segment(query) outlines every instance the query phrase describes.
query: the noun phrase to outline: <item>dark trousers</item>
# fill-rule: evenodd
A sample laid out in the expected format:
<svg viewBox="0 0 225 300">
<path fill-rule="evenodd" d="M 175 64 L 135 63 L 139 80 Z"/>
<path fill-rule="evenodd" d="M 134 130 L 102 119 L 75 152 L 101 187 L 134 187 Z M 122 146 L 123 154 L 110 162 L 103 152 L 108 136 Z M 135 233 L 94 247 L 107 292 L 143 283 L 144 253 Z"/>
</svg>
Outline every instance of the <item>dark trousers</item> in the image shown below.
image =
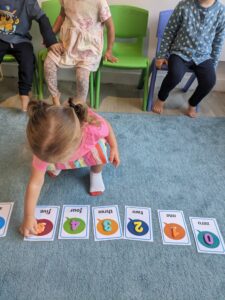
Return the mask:
<svg viewBox="0 0 225 300">
<path fill-rule="evenodd" d="M 10 44 L 2 41 L 0 39 L 0 63 L 1 63 L 5 54 L 10 54 L 14 56 L 19 65 L 18 68 L 18 76 L 19 80 L 18 82 L 19 94 L 22 95 L 28 95 L 31 90 L 32 86 L 33 77 L 35 62 L 35 60 L 33 52 L 33 46 L 29 43 Z"/>
<path fill-rule="evenodd" d="M 198 86 L 189 100 L 189 104 L 194 107 L 198 105 L 203 98 L 211 91 L 216 82 L 216 77 L 215 68 L 212 59 L 207 60 L 198 65 L 197 65 L 192 61 L 187 62 L 183 60 L 183 59 L 176 55 L 172 54 L 169 58 L 168 63 L 168 72 L 162 83 L 160 90 L 158 94 L 158 98 L 162 101 L 166 100 L 171 90 L 175 88 L 175 87 L 182 79 L 184 75 L 188 70 L 192 70 L 196 76 L 198 81 Z"/>
</svg>

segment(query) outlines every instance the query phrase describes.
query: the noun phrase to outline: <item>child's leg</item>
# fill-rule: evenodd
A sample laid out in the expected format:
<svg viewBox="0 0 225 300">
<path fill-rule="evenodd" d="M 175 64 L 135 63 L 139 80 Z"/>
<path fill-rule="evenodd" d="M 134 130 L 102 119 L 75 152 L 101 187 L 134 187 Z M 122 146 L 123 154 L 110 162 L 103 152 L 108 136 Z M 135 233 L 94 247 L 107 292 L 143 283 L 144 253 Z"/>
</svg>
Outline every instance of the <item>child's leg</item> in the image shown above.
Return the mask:
<svg viewBox="0 0 225 300">
<path fill-rule="evenodd" d="M 47 56 L 45 60 L 44 65 L 45 79 L 48 86 L 49 91 L 51 94 L 54 106 L 55 105 L 60 105 L 60 93 L 58 89 L 57 76 L 57 66 L 55 62 L 48 56 Z"/>
<path fill-rule="evenodd" d="M 186 62 L 178 56 L 176 55 L 171 55 L 168 61 L 168 72 L 162 83 L 161 87 L 158 94 L 158 99 L 154 102 L 152 111 L 159 114 L 163 113 L 163 109 L 165 101 L 169 95 L 170 91 L 175 88 L 177 84 L 181 81 L 184 75 L 188 69 L 188 63 Z"/>
<path fill-rule="evenodd" d="M 198 81 L 198 86 L 189 100 L 189 107 L 187 113 L 188 116 L 192 117 L 196 117 L 196 107 L 207 94 L 211 91 L 214 86 L 216 82 L 216 75 L 215 68 L 211 59 L 209 59 L 198 65 L 195 65 L 193 68 Z"/>
<path fill-rule="evenodd" d="M 4 56 L 8 51 L 10 47 L 10 44 L 2 41 L 0 39 L 0 65 L 2 61 Z"/>
<path fill-rule="evenodd" d="M 29 96 L 32 86 L 33 76 L 35 64 L 35 60 L 33 52 L 33 46 L 29 43 L 18 43 L 20 44 L 15 44 L 14 43 L 13 48 L 10 48 L 9 53 L 13 55 L 16 59 L 19 65 L 18 69 L 18 73 L 19 83 L 18 81 L 19 92 L 22 108 L 23 111 L 27 111 L 27 107 L 30 99 Z"/>
<path fill-rule="evenodd" d="M 78 67 L 76 70 L 76 87 L 75 100 L 81 100 L 85 102 L 86 102 L 89 88 L 89 81 L 90 71 L 84 68 Z"/>
<path fill-rule="evenodd" d="M 103 183 L 102 173 L 103 165 L 95 165 L 97 166 L 92 166 L 90 172 L 90 194 L 93 196 L 97 196 L 102 194 L 105 190 L 104 181 Z"/>
</svg>

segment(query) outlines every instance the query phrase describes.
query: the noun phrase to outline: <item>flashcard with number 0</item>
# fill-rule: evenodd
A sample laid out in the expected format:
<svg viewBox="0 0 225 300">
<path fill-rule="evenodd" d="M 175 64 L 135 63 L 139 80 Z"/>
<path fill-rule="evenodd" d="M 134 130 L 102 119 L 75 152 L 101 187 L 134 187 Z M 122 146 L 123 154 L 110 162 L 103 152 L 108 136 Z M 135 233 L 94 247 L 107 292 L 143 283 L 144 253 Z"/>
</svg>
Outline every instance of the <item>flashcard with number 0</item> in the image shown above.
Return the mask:
<svg viewBox="0 0 225 300">
<path fill-rule="evenodd" d="M 125 210 L 124 229 L 124 239 L 134 240 L 147 241 L 153 241 L 152 219 L 151 212 L 151 208 L 140 207 L 130 206 L 125 206 Z"/>
<path fill-rule="evenodd" d="M 158 210 L 158 214 L 161 232 L 163 244 L 176 245 L 191 245 L 191 242 L 188 230 L 184 216 L 183 211 L 173 210 Z"/>
<path fill-rule="evenodd" d="M 113 206 L 92 207 L 93 224 L 95 241 L 100 241 L 117 239 L 121 239 L 122 237 L 122 230 L 120 218 L 119 214 L 119 210 L 117 205 L 111 205 Z"/>
<path fill-rule="evenodd" d="M 25 241 L 53 241 L 55 236 L 56 229 L 58 218 L 60 207 L 58 206 L 37 206 L 35 210 L 35 215 L 37 222 L 37 235 L 35 235 L 28 237 L 24 238 Z"/>
<path fill-rule="evenodd" d="M 7 202 L 5 203 L 0 203 L 0 237 L 5 237 L 7 233 L 9 223 L 13 207 L 14 203 L 12 202 Z"/>
<path fill-rule="evenodd" d="M 200 253 L 224 254 L 225 254 L 225 247 L 224 242 L 217 223 L 216 219 L 212 218 L 207 218 L 189 217 L 194 236 L 196 244 L 197 250 Z"/>
<path fill-rule="evenodd" d="M 89 226 L 90 220 L 90 206 L 86 205 L 75 205 L 71 206 L 67 205 L 64 205 L 63 208 L 58 238 L 61 239 L 89 239 L 89 230 L 90 224 Z"/>
</svg>

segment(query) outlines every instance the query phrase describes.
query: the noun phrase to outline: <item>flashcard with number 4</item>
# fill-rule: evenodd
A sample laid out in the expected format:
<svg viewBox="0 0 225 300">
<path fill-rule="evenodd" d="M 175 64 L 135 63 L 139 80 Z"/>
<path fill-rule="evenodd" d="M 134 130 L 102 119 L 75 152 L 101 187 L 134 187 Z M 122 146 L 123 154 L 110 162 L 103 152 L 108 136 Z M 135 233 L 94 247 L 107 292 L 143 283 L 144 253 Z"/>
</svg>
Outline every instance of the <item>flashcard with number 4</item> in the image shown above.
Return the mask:
<svg viewBox="0 0 225 300">
<path fill-rule="evenodd" d="M 61 239 L 89 239 L 89 232 L 90 206 L 86 205 L 75 205 L 71 206 L 67 205 L 64 205 L 63 208 L 58 238 Z"/>
<path fill-rule="evenodd" d="M 93 224 L 95 241 L 100 241 L 117 239 L 121 239 L 122 237 L 122 230 L 120 218 L 119 214 L 119 210 L 117 204 L 112 206 L 92 207 Z"/>
<path fill-rule="evenodd" d="M 173 210 L 158 210 L 158 214 L 163 244 L 176 245 L 191 245 L 190 237 L 184 216 L 183 211 Z"/>
<path fill-rule="evenodd" d="M 216 219 L 212 218 L 207 218 L 189 217 L 194 236 L 196 244 L 197 250 L 200 253 L 224 254 L 225 254 L 225 247 L 224 242 L 217 223 Z"/>
<path fill-rule="evenodd" d="M 58 206 L 37 206 L 35 210 L 35 215 L 37 222 L 37 235 L 33 235 L 29 237 L 24 238 L 25 241 L 53 241 L 55 236 L 56 229 L 58 218 L 60 207 Z"/>
<path fill-rule="evenodd" d="M 124 239 L 135 240 L 145 241 L 149 241 L 152 242 L 153 240 L 152 219 L 151 212 L 151 208 L 138 207 L 130 206 L 126 206 L 125 209 L 124 231 Z"/>
<path fill-rule="evenodd" d="M 7 203 L 0 203 L 0 237 L 2 237 L 6 236 L 10 219 L 14 203 L 10 202 L 5 202 Z"/>
</svg>

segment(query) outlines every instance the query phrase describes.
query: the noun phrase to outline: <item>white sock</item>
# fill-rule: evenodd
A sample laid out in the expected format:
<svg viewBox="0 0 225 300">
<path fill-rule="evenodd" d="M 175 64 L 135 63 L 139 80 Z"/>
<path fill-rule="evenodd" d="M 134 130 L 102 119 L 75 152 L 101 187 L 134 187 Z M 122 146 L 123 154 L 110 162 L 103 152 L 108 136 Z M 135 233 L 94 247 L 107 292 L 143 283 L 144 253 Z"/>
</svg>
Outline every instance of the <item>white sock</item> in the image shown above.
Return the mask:
<svg viewBox="0 0 225 300">
<path fill-rule="evenodd" d="M 90 193 L 98 193 L 100 194 L 104 192 L 105 190 L 105 188 L 102 176 L 102 172 L 96 173 L 95 173 L 91 171 L 90 172 Z"/>
</svg>

